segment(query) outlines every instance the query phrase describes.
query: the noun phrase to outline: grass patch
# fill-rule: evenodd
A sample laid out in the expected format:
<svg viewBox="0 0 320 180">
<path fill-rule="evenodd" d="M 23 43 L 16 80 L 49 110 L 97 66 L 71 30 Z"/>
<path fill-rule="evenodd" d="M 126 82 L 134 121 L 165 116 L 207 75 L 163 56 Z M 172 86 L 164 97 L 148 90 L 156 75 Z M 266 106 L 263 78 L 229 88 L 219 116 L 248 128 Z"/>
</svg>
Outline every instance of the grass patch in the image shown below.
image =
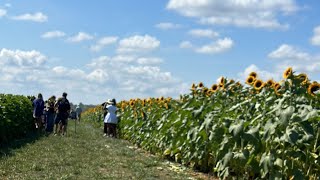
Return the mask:
<svg viewBox="0 0 320 180">
<path fill-rule="evenodd" d="M 102 135 L 102 130 L 93 127 L 89 124 L 83 122 L 77 126 L 77 134 L 74 130 L 74 122 L 70 120 L 67 136 L 56 136 L 50 135 L 47 137 L 36 137 L 27 139 L 24 143 L 20 143 L 20 146 L 2 148 L 0 152 L 8 152 L 4 155 L 0 156 L 0 179 L 202 179 L 193 175 L 191 170 L 187 169 L 177 171 L 171 167 L 173 163 L 165 162 L 159 158 L 146 153 L 142 150 L 134 148 L 129 142 L 123 140 L 104 137 Z"/>
</svg>

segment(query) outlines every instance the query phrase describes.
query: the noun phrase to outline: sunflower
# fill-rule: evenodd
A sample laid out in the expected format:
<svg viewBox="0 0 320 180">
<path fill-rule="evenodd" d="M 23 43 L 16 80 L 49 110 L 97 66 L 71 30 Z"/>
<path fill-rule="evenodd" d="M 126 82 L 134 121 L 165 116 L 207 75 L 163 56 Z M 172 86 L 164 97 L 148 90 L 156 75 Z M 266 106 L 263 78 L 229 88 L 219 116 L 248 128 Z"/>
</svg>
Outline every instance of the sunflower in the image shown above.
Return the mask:
<svg viewBox="0 0 320 180">
<path fill-rule="evenodd" d="M 198 85 L 199 88 L 203 88 L 204 86 L 204 85 L 201 81 Z"/>
<path fill-rule="evenodd" d="M 281 87 L 282 86 L 278 83 L 274 83 L 273 86 L 274 89 L 278 91 Z"/>
<path fill-rule="evenodd" d="M 256 80 L 254 83 L 254 88 L 259 91 L 260 90 L 261 90 L 264 85 L 263 81 L 261 80 Z"/>
<path fill-rule="evenodd" d="M 207 97 L 210 97 L 214 92 L 213 93 L 212 89 L 209 89 L 206 94 Z"/>
<path fill-rule="evenodd" d="M 255 83 L 255 78 L 253 76 L 249 76 L 246 80 L 246 83 L 250 85 L 253 85 L 254 81 Z"/>
<path fill-rule="evenodd" d="M 236 86 L 241 87 L 242 87 L 242 84 L 238 81 L 237 83 L 236 81 Z"/>
<path fill-rule="evenodd" d="M 257 78 L 257 73 L 256 72 L 252 72 L 248 75 L 253 77 L 256 78 Z"/>
<path fill-rule="evenodd" d="M 211 90 L 214 92 L 218 90 L 219 88 L 220 87 L 216 84 L 214 84 L 211 86 Z"/>
<path fill-rule="evenodd" d="M 302 73 L 302 74 L 297 75 L 299 76 L 295 76 L 302 82 L 300 83 L 304 85 L 305 84 L 307 84 L 308 80 L 308 76 L 306 74 Z"/>
<path fill-rule="evenodd" d="M 281 94 L 278 92 L 281 88 L 281 85 L 278 83 L 274 83 L 273 87 L 276 94 L 279 95 Z"/>
<path fill-rule="evenodd" d="M 288 78 L 293 75 L 293 72 L 291 67 L 290 67 L 286 69 L 283 74 L 283 78 L 287 79 Z"/>
<path fill-rule="evenodd" d="M 219 84 L 219 89 L 223 90 L 224 88 L 224 84 L 222 83 Z"/>
<path fill-rule="evenodd" d="M 169 107 L 167 103 L 165 103 L 164 106 L 166 109 L 169 109 Z"/>
<path fill-rule="evenodd" d="M 276 83 L 271 79 L 270 79 L 265 83 L 266 85 L 266 86 L 270 87 L 274 87 L 272 86 Z"/>
<path fill-rule="evenodd" d="M 134 105 L 134 101 L 130 101 L 130 106 L 133 107 Z"/>
<path fill-rule="evenodd" d="M 232 79 L 229 81 L 231 85 L 232 84 L 236 82 Z"/>
<path fill-rule="evenodd" d="M 193 89 L 197 88 L 195 87 L 197 86 L 193 83 L 191 87 Z"/>
<path fill-rule="evenodd" d="M 219 83 L 220 84 L 224 84 L 225 82 L 225 78 L 223 77 L 221 77 Z"/>
<path fill-rule="evenodd" d="M 202 90 L 205 95 L 208 91 L 208 88 L 203 88 L 203 90 Z"/>
<path fill-rule="evenodd" d="M 162 97 L 161 95 L 160 100 L 163 101 L 164 99 L 163 95 Z"/>
<path fill-rule="evenodd" d="M 314 93 L 319 90 L 320 90 L 320 84 L 316 82 L 313 82 L 313 83 L 309 85 L 308 89 L 308 93 L 313 96 L 317 95 Z"/>
</svg>

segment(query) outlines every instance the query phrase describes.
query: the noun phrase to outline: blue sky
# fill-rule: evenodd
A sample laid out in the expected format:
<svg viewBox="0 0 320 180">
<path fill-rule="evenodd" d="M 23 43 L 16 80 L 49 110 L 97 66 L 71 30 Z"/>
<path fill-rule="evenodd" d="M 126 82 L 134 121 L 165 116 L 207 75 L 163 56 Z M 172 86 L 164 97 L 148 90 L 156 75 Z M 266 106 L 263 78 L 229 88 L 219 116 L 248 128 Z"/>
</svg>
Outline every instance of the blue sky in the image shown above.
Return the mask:
<svg viewBox="0 0 320 180">
<path fill-rule="evenodd" d="M 16 0 L 0 0 L 0 75 L 1 93 L 32 95 L 42 92 L 45 99 L 52 95 L 60 96 L 65 90 L 73 103 L 99 104 L 109 98 L 123 99 L 167 96 L 177 97 L 182 93 L 188 93 L 191 84 L 202 82 L 209 87 L 222 76 L 243 82 L 251 71 L 257 72 L 260 79 L 265 80 L 271 79 L 281 80 L 282 73 L 289 65 L 298 73 L 307 73 L 311 80 L 319 80 L 320 64 L 320 1 L 314 0 L 299 1 L 293 0 L 169 0 L 110 1 L 40 0 L 20 1 Z"/>
</svg>

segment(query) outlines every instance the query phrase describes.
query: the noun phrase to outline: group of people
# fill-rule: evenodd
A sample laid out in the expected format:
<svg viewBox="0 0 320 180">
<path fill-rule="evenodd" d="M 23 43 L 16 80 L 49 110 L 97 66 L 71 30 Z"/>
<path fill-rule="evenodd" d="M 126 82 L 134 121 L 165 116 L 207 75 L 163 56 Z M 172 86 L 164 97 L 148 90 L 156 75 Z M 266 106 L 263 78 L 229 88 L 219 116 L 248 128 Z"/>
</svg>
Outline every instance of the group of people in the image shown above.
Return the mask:
<svg viewBox="0 0 320 180">
<path fill-rule="evenodd" d="M 33 102 L 34 111 L 33 109 L 33 115 L 35 122 L 35 127 L 38 129 L 45 129 L 49 133 L 54 132 L 55 135 L 62 133 L 62 135 L 65 135 L 69 116 L 73 119 L 80 121 L 82 110 L 79 105 L 73 110 L 67 98 L 67 93 L 64 92 L 60 98 L 56 99 L 56 96 L 52 96 L 45 102 L 41 93 L 39 93 L 37 98 Z M 104 136 L 113 137 L 117 137 L 117 129 L 118 119 L 116 113 L 117 110 L 116 105 L 116 99 L 109 99 L 104 103 L 102 104 L 104 111 Z"/>
<path fill-rule="evenodd" d="M 60 134 L 65 135 L 68 121 L 68 118 L 70 114 L 71 108 L 71 106 L 68 99 L 67 98 L 67 93 L 64 92 L 60 98 L 56 99 L 56 96 L 52 96 L 46 101 L 43 100 L 43 96 L 40 92 L 37 97 L 33 102 L 34 111 L 33 109 L 33 115 L 35 122 L 35 128 L 39 129 L 43 129 L 43 128 L 49 133 L 54 132 L 55 135 Z M 80 123 L 81 112 L 82 112 L 81 108 L 77 105 L 76 111 L 77 115 L 77 119 Z"/>
</svg>

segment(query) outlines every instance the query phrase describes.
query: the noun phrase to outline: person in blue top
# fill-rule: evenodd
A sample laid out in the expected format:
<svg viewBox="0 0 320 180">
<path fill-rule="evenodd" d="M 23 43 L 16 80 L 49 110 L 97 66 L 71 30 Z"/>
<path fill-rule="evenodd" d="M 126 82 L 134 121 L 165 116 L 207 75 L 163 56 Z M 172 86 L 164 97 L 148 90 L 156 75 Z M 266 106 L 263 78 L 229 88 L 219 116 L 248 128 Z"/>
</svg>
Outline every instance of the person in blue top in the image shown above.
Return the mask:
<svg viewBox="0 0 320 180">
<path fill-rule="evenodd" d="M 33 101 L 33 108 L 34 108 L 33 112 L 33 116 L 35 120 L 35 125 L 36 129 L 40 128 L 40 129 L 42 128 L 44 124 L 44 120 L 43 115 L 44 107 L 45 103 L 44 103 L 42 94 L 40 93 L 39 93 L 37 98 Z"/>
<path fill-rule="evenodd" d="M 115 137 L 117 136 L 116 129 L 117 123 L 118 125 L 118 120 L 116 114 L 117 109 L 116 107 L 116 103 L 115 99 L 109 100 L 111 99 L 108 99 L 104 106 L 104 108 L 107 112 L 107 113 L 104 119 L 104 136 Z"/>
</svg>

